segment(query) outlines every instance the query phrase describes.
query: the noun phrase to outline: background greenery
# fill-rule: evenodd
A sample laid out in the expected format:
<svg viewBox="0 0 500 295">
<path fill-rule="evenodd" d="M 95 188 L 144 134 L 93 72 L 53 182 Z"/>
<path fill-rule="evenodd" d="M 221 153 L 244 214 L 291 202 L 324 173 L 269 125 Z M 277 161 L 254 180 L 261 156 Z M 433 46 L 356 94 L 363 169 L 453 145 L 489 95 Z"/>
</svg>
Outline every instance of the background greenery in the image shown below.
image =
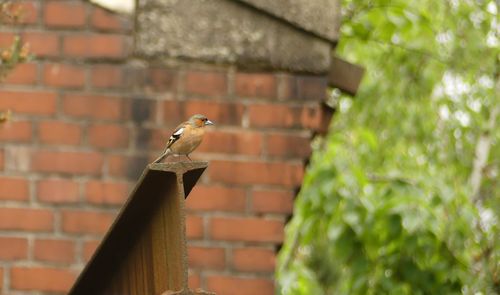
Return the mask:
<svg viewBox="0 0 500 295">
<path fill-rule="evenodd" d="M 328 137 L 318 140 L 302 189 L 296 202 L 294 215 L 287 229 L 286 243 L 281 250 L 277 275 L 280 294 L 500 294 L 500 198 L 498 190 L 500 128 L 496 128 L 499 109 L 499 37 L 498 8 L 496 1 L 448 0 L 439 1 L 375 0 L 343 0 L 343 21 L 337 54 L 352 62 L 363 65 L 367 70 L 359 92 L 355 98 L 345 97 L 333 91 L 332 102 L 337 110 Z"/>
</svg>

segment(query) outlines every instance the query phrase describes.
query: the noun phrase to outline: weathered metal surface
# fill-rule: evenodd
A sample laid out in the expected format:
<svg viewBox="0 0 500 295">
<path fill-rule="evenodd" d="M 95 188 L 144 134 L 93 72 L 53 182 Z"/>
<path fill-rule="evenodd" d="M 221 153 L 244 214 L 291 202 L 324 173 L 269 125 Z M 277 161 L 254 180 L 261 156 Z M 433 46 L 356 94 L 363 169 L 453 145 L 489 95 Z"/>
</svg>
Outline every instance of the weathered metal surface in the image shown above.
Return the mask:
<svg viewBox="0 0 500 295">
<path fill-rule="evenodd" d="M 355 95 L 361 82 L 362 78 L 364 74 L 364 68 L 358 65 L 352 64 L 346 61 L 334 56 L 331 63 L 328 81 L 330 86 L 337 88 L 351 95 Z"/>
<path fill-rule="evenodd" d="M 146 169 L 95 253 L 82 272 L 69 293 L 71 295 L 108 294 L 130 295 L 161 294 L 167 290 L 183 292 L 193 292 L 188 289 L 188 271 L 185 226 L 185 214 L 184 205 L 185 199 L 207 166 L 207 162 L 175 162 L 177 163 L 150 164 Z"/>
</svg>

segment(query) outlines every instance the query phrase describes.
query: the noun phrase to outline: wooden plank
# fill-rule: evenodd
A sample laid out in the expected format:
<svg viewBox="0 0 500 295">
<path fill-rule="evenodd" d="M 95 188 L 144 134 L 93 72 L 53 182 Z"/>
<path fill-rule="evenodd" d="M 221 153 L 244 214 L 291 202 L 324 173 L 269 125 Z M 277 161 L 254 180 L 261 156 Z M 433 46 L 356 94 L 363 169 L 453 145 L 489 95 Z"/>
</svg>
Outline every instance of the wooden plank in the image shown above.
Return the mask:
<svg viewBox="0 0 500 295">
<path fill-rule="evenodd" d="M 334 56 L 333 55 L 328 78 L 329 86 L 340 89 L 342 91 L 354 96 L 357 92 L 358 88 L 360 84 L 365 71 L 363 67 L 350 63 L 338 57 Z"/>
</svg>

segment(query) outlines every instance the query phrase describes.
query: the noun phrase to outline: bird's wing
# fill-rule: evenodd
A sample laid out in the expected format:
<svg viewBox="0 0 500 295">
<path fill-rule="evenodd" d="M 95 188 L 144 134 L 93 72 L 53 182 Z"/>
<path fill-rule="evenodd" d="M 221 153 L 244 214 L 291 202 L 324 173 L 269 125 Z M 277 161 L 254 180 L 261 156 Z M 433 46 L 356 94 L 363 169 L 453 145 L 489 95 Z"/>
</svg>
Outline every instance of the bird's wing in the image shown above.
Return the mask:
<svg viewBox="0 0 500 295">
<path fill-rule="evenodd" d="M 184 131 L 186 126 L 184 122 L 183 124 L 179 125 L 172 134 L 169 139 L 166 146 L 167 149 L 175 142 L 181 137 Z"/>
</svg>

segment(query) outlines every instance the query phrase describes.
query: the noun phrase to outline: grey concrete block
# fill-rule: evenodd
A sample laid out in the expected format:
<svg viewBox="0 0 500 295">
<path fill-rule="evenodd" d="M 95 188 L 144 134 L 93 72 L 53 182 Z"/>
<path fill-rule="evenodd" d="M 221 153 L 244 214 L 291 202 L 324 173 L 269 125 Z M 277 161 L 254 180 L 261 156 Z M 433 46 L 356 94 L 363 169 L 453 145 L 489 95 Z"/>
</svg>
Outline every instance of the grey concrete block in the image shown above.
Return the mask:
<svg viewBox="0 0 500 295">
<path fill-rule="evenodd" d="M 136 41 L 136 53 L 143 56 L 165 58 L 183 58 L 218 63 L 234 63 L 249 67 L 268 67 L 295 71 L 314 72 L 327 72 L 330 62 L 330 55 L 332 44 L 325 40 L 297 29 L 283 21 L 278 20 L 255 9 L 250 9 L 237 1 L 229 0 L 141 0 L 138 9 L 138 23 Z"/>
<path fill-rule="evenodd" d="M 285 20 L 297 26 L 314 33 L 333 42 L 337 41 L 340 25 L 340 1 L 334 0 L 248 0 L 234 0 L 248 4 Z"/>
</svg>

